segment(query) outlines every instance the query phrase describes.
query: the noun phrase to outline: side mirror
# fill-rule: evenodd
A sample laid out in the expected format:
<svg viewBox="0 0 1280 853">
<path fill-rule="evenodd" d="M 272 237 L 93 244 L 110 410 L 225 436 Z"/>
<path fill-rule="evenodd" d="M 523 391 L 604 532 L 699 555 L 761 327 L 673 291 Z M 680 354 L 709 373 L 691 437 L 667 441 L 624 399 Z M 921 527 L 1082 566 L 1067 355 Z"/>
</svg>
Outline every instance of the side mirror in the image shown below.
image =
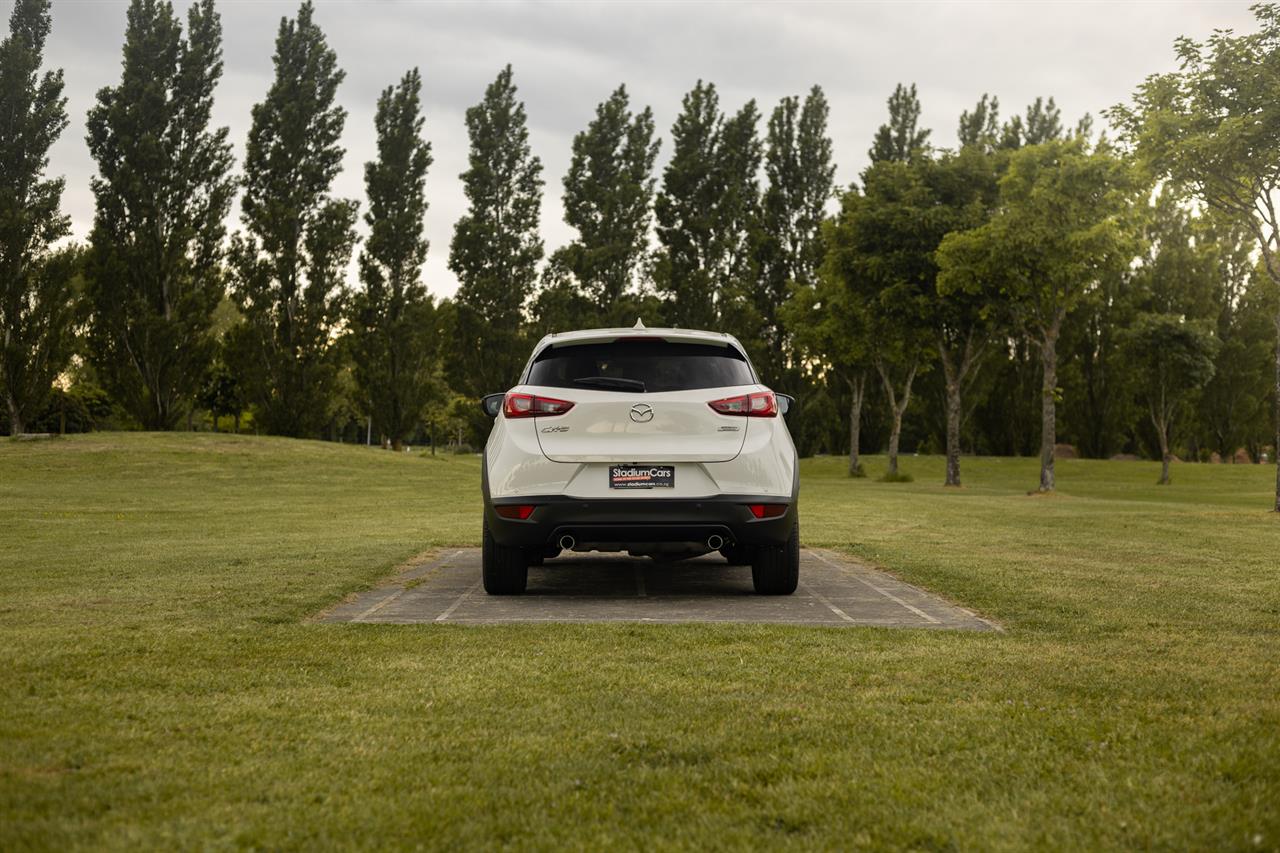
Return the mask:
<svg viewBox="0 0 1280 853">
<path fill-rule="evenodd" d="M 483 411 L 490 417 L 496 417 L 502 408 L 505 393 L 488 394 L 481 398 L 480 404 Z"/>
<path fill-rule="evenodd" d="M 781 414 L 785 416 L 796 403 L 795 398 L 789 395 L 774 392 L 777 400 L 779 408 Z"/>
</svg>

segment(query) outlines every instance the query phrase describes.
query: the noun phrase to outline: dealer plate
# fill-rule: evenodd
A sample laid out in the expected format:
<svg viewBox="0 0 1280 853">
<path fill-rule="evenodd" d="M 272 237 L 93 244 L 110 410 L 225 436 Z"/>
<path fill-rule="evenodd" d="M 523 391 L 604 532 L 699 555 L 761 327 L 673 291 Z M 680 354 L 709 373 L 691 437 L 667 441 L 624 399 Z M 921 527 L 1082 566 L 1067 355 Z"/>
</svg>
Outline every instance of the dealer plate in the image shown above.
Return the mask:
<svg viewBox="0 0 1280 853">
<path fill-rule="evenodd" d="M 633 489 L 674 488 L 674 466 L 652 465 L 616 465 L 609 468 L 609 486 L 613 489 Z"/>
</svg>

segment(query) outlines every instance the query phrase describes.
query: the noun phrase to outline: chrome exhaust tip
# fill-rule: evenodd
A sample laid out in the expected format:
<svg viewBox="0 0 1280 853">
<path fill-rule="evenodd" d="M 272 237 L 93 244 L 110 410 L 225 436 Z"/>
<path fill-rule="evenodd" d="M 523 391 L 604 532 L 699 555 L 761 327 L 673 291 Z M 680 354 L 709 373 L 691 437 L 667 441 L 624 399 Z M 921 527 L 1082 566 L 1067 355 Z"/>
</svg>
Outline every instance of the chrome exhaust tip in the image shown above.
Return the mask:
<svg viewBox="0 0 1280 853">
<path fill-rule="evenodd" d="M 719 535 L 713 534 L 708 537 L 706 543 L 707 547 L 713 551 L 717 551 L 724 546 L 724 539 Z"/>
<path fill-rule="evenodd" d="M 576 543 L 576 541 L 573 536 L 567 534 L 560 537 L 558 544 L 560 548 L 567 551 L 573 549 Z"/>
</svg>

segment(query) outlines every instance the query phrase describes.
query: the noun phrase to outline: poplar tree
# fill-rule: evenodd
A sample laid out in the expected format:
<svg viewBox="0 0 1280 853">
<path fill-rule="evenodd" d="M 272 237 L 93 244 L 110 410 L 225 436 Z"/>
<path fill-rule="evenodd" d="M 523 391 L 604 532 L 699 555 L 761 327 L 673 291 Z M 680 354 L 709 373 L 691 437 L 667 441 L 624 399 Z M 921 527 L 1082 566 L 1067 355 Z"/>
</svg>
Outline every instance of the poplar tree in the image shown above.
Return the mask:
<svg viewBox="0 0 1280 853">
<path fill-rule="evenodd" d="M 353 296 L 350 318 L 355 377 L 376 426 L 397 450 L 418 424 L 432 391 L 437 366 L 434 307 L 420 274 L 429 247 L 424 232 L 426 172 L 432 161 L 429 143 L 422 138 L 421 77 L 416 67 L 379 95 L 376 113 L 378 159 L 365 164 L 365 180 L 369 206 L 365 218 L 371 232 L 359 260 L 364 291 Z"/>
<path fill-rule="evenodd" d="M 356 201 L 330 198 L 331 183 L 340 171 L 344 150 L 339 144 L 347 112 L 335 104 L 336 90 L 345 77 L 314 18 L 310 0 L 302 4 L 295 19 L 280 20 L 274 57 L 275 76 L 264 101 L 254 106 L 247 144 L 241 218 L 245 230 L 233 240 L 234 295 L 246 322 L 232 333 L 231 356 L 247 387 L 259 421 L 271 433 L 293 436 L 317 435 L 327 420 L 337 371 L 336 327 L 341 318 L 346 294 L 345 273 L 355 242 Z"/>
<path fill-rule="evenodd" d="M 523 309 L 533 292 L 544 247 L 538 232 L 542 185 L 542 162 L 530 152 L 525 105 L 517 100 L 512 68 L 508 64 L 487 88 L 481 102 L 465 111 L 470 143 L 469 167 L 461 176 L 470 210 L 456 223 L 450 249 L 449 266 L 461 282 L 457 296 L 457 333 L 462 349 L 452 363 L 454 386 L 476 395 L 504 390 L 514 384 L 524 356 L 522 342 Z"/>
<path fill-rule="evenodd" d="M 760 114 L 753 100 L 727 119 L 722 113 L 714 84 L 699 82 L 684 97 L 682 110 L 672 128 L 673 156 L 663 175 L 663 188 L 654 203 L 660 249 L 655 269 L 655 285 L 667 301 L 668 321 L 683 327 L 718 329 L 724 324 L 741 333 L 757 321 L 751 314 L 750 290 L 755 289 L 760 242 L 760 193 L 757 175 L 763 151 L 757 130 Z"/>
<path fill-rule="evenodd" d="M 213 313 L 226 292 L 220 266 L 225 232 L 223 223 L 233 197 L 232 158 L 226 128 L 210 129 L 214 90 L 222 72 L 221 23 L 211 0 L 194 3 L 188 11 L 186 37 L 170 3 L 162 0 L 133 0 L 129 7 L 121 84 L 100 90 L 87 122 L 87 141 L 100 175 L 91 182 L 97 204 L 88 271 L 87 297 L 91 305 L 90 355 L 106 388 L 148 429 L 170 429 L 193 403 L 215 349 L 209 332 Z"/>
<path fill-rule="evenodd" d="M 967 110 L 962 112 L 959 122 L 957 137 L 961 148 L 971 148 L 989 152 L 997 147 L 1000 137 L 999 114 L 999 99 L 984 92 L 972 112 Z"/>
<path fill-rule="evenodd" d="M 683 98 L 681 112 L 672 127 L 672 156 L 663 173 L 663 187 L 655 201 L 656 232 L 661 247 L 655 270 L 655 285 L 667 301 L 669 322 L 683 327 L 714 328 L 718 314 L 715 287 L 715 267 L 718 260 L 717 208 L 721 197 L 717 152 L 723 120 L 715 84 L 700 81 Z"/>
<path fill-rule="evenodd" d="M 714 211 L 714 261 L 711 267 L 713 291 L 717 308 L 716 325 L 707 327 L 736 334 L 761 356 L 759 329 L 761 318 L 756 308 L 755 295 L 759 288 L 760 250 L 763 240 L 761 228 L 761 196 L 758 177 L 764 149 L 758 135 L 760 114 L 755 101 L 751 99 L 736 113 L 724 120 L 716 147 L 714 180 L 719 189 L 719 199 Z"/>
<path fill-rule="evenodd" d="M 916 85 L 912 84 L 908 87 L 899 83 L 888 100 L 890 120 L 878 128 L 867 156 L 873 163 L 884 161 L 906 162 L 928 149 L 928 139 L 932 131 L 918 127 L 921 110 Z"/>
<path fill-rule="evenodd" d="M 766 136 L 765 171 L 768 182 L 761 204 L 761 271 L 759 285 L 754 289 L 756 305 L 762 321 L 761 333 L 768 355 L 763 366 L 768 381 L 779 380 L 790 345 L 790 333 L 779 313 L 791 287 L 813 287 L 822 258 L 821 230 L 826 204 L 832 197 L 835 165 L 832 161 L 832 142 L 827 134 L 828 106 L 821 87 L 814 86 L 802 103 L 799 97 L 784 97 L 771 114 Z"/>
<path fill-rule="evenodd" d="M 11 13 L 8 37 L 0 45 L 0 390 L 4 394 L 11 435 L 21 434 L 47 400 L 53 382 L 71 357 L 74 255 L 51 252 L 50 246 L 69 232 L 69 220 L 59 210 L 64 180 L 44 178 L 49 149 L 67 125 L 62 70 L 41 72 L 44 45 L 51 28 L 48 0 L 17 0 Z"/>
<path fill-rule="evenodd" d="M 565 221 L 579 233 L 575 240 L 555 253 L 557 261 L 573 276 L 583 295 L 593 307 L 596 320 L 605 325 L 620 325 L 629 320 L 634 322 L 635 301 L 625 297 L 638 281 L 646 259 L 654 188 L 653 167 L 660 143 L 653 139 L 654 127 L 652 112 L 649 107 L 632 114 L 625 86 L 619 86 L 608 99 L 597 106 L 595 118 L 573 140 L 571 165 L 564 179 Z"/>
</svg>

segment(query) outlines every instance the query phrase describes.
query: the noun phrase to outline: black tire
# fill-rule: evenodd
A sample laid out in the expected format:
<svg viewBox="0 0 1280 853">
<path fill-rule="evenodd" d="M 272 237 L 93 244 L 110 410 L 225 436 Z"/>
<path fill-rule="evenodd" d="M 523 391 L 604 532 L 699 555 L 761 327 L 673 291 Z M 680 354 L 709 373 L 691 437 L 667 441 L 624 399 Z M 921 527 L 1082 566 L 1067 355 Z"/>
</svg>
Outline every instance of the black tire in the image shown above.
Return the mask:
<svg viewBox="0 0 1280 853">
<path fill-rule="evenodd" d="M 791 595 L 796 589 L 798 584 L 799 566 L 799 534 L 797 521 L 786 543 L 779 546 L 762 546 L 758 548 L 752 566 L 752 576 L 755 593 L 763 595 Z"/>
<path fill-rule="evenodd" d="M 754 560 L 754 549 L 748 546 L 734 544 L 730 544 L 720 549 L 719 552 L 726 560 L 729 565 L 734 566 L 743 566 L 752 564 Z"/>
<path fill-rule="evenodd" d="M 488 595 L 518 595 L 525 591 L 527 583 L 527 565 L 525 552 L 519 547 L 506 547 L 499 544 L 494 540 L 485 522 L 482 533 L 482 573 L 483 587 Z"/>
</svg>

